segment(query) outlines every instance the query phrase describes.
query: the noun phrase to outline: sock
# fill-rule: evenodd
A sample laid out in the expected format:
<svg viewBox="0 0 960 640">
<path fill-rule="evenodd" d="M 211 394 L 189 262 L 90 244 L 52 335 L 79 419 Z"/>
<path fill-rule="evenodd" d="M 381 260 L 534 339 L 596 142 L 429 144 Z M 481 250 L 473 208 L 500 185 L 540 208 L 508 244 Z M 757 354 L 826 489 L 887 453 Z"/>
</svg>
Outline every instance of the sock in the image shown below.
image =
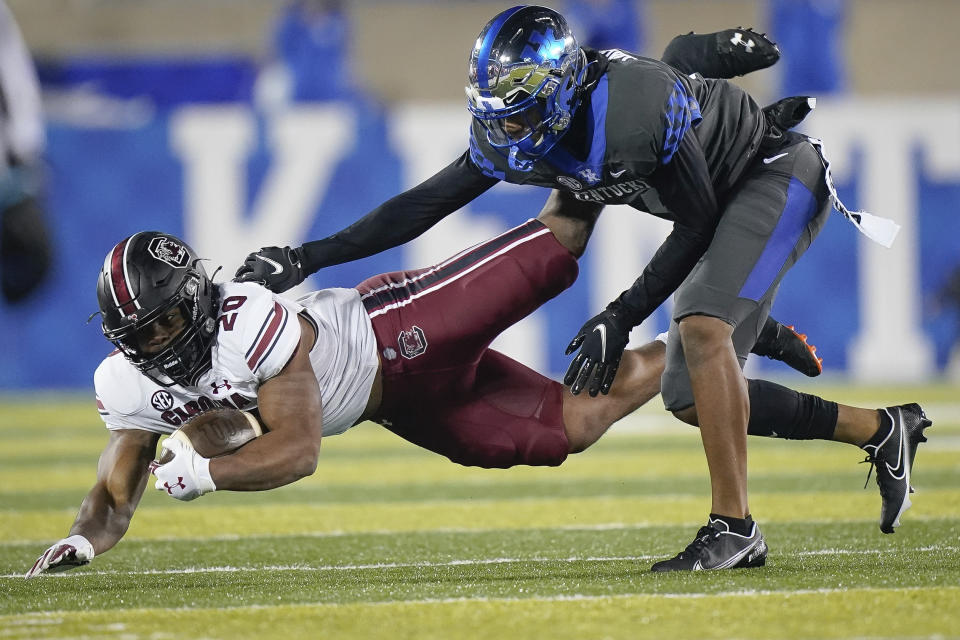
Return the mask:
<svg viewBox="0 0 960 640">
<path fill-rule="evenodd" d="M 872 437 L 860 447 L 864 450 L 868 447 L 873 447 L 875 453 L 878 446 L 888 437 L 893 426 L 892 420 L 887 411 L 877 410 L 880 417 L 880 426 Z"/>
<path fill-rule="evenodd" d="M 741 535 L 748 536 L 751 532 L 753 524 L 752 516 L 749 514 L 744 518 L 742 519 L 719 515 L 711 513 L 709 517 L 713 520 L 719 520 L 727 524 L 728 527 L 731 532 Z"/>
<path fill-rule="evenodd" d="M 836 426 L 838 411 L 837 403 L 809 394 L 802 393 L 765 380 L 748 380 L 748 386 L 750 406 L 750 417 L 748 425 L 748 434 L 790 439 L 808 440 L 813 439 L 832 440 Z"/>
</svg>

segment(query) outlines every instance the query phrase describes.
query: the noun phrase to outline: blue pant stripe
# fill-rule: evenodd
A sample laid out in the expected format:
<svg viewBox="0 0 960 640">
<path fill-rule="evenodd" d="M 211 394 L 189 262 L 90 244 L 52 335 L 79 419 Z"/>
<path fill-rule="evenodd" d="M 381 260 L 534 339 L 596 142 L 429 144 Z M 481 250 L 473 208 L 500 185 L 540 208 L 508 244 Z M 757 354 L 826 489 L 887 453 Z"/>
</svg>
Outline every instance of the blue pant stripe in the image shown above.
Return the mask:
<svg viewBox="0 0 960 640">
<path fill-rule="evenodd" d="M 798 179 L 792 178 L 788 187 L 785 205 L 777 225 L 769 238 L 760 256 L 739 292 L 739 297 L 758 301 L 764 296 L 776 279 L 805 229 L 817 211 L 816 200 L 813 193 Z"/>
</svg>

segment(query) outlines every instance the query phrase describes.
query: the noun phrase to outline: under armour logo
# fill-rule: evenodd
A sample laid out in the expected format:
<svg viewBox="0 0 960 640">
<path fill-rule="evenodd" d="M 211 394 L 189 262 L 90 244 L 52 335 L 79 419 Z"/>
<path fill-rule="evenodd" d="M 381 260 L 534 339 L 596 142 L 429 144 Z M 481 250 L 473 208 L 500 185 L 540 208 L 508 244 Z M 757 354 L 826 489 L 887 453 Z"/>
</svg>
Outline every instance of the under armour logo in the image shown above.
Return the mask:
<svg viewBox="0 0 960 640">
<path fill-rule="evenodd" d="M 169 494 L 172 495 L 173 488 L 178 487 L 181 489 L 186 489 L 186 485 L 182 482 L 184 477 L 178 476 L 177 483 L 171 486 L 168 482 L 164 482 L 164 486 Z"/>
<path fill-rule="evenodd" d="M 232 387 L 227 379 L 223 379 L 223 384 L 211 383 L 212 388 L 214 394 L 218 394 L 219 388 L 224 388 L 230 390 Z"/>
<path fill-rule="evenodd" d="M 739 45 L 743 45 L 747 53 L 752 53 L 753 48 L 755 44 L 752 38 L 745 41 L 743 39 L 743 34 L 739 32 L 735 32 L 734 36 L 729 41 L 735 46 Z"/>
</svg>

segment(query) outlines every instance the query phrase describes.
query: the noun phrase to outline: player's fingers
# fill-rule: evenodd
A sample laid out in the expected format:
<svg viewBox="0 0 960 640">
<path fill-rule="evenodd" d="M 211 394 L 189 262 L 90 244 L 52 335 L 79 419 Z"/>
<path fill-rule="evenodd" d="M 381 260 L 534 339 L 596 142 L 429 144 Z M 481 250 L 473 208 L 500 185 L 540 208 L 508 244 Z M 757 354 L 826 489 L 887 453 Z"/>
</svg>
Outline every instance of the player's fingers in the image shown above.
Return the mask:
<svg viewBox="0 0 960 640">
<path fill-rule="evenodd" d="M 601 385 L 600 386 L 600 392 L 605 395 L 609 393 L 619 367 L 619 360 L 609 366 L 608 366 Z"/>
<path fill-rule="evenodd" d="M 569 366 L 563 380 L 563 384 L 570 387 L 574 382 L 584 359 L 586 357 L 583 353 L 579 353 L 573 360 Z"/>
<path fill-rule="evenodd" d="M 605 378 L 606 372 L 608 368 L 608 365 L 603 363 L 598 363 L 591 379 L 588 390 L 590 397 L 596 397 L 599 393 L 601 384 Z"/>
<path fill-rule="evenodd" d="M 586 357 L 574 383 L 571 387 L 571 392 L 575 395 L 579 394 L 589 381 L 595 367 L 595 361 Z"/>
<path fill-rule="evenodd" d="M 175 443 L 179 442 L 174 438 L 168 436 L 161 444 L 161 451 L 168 451 L 176 456 L 177 451 Z"/>
<path fill-rule="evenodd" d="M 581 332 L 570 342 L 565 351 L 565 355 L 569 355 L 578 349 L 582 343 L 585 337 L 585 334 Z"/>
<path fill-rule="evenodd" d="M 36 561 L 31 569 L 26 573 L 25 578 L 31 578 L 36 576 L 49 566 L 48 558 L 55 548 L 51 547 L 46 550 Z"/>
<path fill-rule="evenodd" d="M 234 278 L 234 282 L 251 282 L 263 285 L 265 285 L 266 281 L 263 275 L 259 274 L 253 269 L 243 271 L 239 270 Z"/>
<path fill-rule="evenodd" d="M 50 558 L 49 566 L 46 572 L 53 573 L 63 571 L 86 563 L 76 559 L 76 549 L 72 546 L 66 545 L 62 545 Z"/>
</svg>

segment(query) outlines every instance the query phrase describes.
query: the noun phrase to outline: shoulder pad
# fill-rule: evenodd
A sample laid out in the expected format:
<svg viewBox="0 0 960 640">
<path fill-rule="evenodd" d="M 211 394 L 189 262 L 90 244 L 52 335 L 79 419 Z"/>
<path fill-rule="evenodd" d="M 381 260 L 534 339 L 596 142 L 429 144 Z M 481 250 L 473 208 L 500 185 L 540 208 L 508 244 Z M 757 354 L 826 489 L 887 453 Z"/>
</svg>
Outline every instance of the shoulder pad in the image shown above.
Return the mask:
<svg viewBox="0 0 960 640">
<path fill-rule="evenodd" d="M 218 331 L 215 356 L 219 366 L 237 373 L 245 369 L 248 375 L 272 372 L 287 361 L 299 342 L 300 331 L 296 316 L 303 308 L 294 301 L 276 295 L 260 285 L 251 283 L 227 283 L 221 287 L 221 304 L 218 317 Z M 260 372 L 261 365 L 268 362 L 269 366 Z"/>
<path fill-rule="evenodd" d="M 114 352 L 103 360 L 96 370 L 94 376 L 95 389 L 98 401 L 107 412 L 128 416 L 138 412 L 144 407 L 145 399 L 142 385 L 146 380 L 145 376 L 133 367 L 123 356 L 120 352 Z"/>
</svg>

